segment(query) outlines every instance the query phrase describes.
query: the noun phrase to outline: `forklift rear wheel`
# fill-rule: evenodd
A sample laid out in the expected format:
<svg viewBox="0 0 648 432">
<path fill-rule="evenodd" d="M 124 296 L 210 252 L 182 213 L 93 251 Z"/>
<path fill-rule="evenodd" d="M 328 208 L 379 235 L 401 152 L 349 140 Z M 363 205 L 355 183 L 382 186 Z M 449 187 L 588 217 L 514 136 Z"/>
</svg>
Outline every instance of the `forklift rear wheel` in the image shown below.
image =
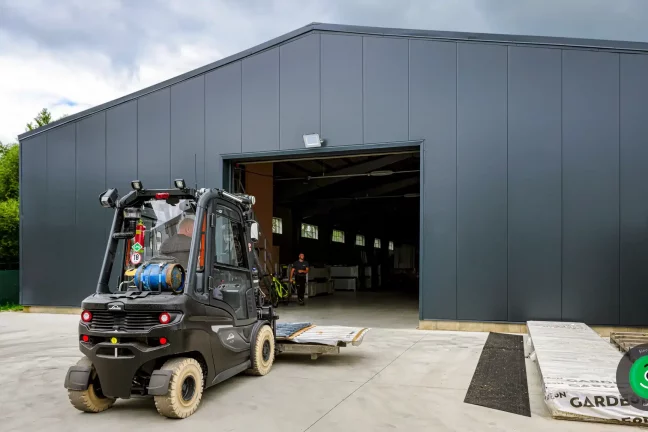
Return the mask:
<svg viewBox="0 0 648 432">
<path fill-rule="evenodd" d="M 91 361 L 86 357 L 84 357 L 77 362 L 77 366 L 91 367 L 90 381 L 87 389 L 83 391 L 68 390 L 68 396 L 70 401 L 74 407 L 81 411 L 91 413 L 96 413 L 104 411 L 112 407 L 115 401 L 115 398 L 106 397 L 102 394 L 99 380 L 95 369 Z"/>
<path fill-rule="evenodd" d="M 200 403 L 203 392 L 203 373 L 200 364 L 193 358 L 180 357 L 169 360 L 165 362 L 161 369 L 164 370 L 170 370 L 172 373 L 167 394 L 154 397 L 156 408 L 161 415 L 170 418 L 186 418 L 193 414 L 197 409 Z"/>
<path fill-rule="evenodd" d="M 248 371 L 250 375 L 262 376 L 268 374 L 273 364 L 275 356 L 275 345 L 274 334 L 270 326 L 264 324 L 259 330 L 253 345 L 251 358 L 252 366 Z"/>
</svg>

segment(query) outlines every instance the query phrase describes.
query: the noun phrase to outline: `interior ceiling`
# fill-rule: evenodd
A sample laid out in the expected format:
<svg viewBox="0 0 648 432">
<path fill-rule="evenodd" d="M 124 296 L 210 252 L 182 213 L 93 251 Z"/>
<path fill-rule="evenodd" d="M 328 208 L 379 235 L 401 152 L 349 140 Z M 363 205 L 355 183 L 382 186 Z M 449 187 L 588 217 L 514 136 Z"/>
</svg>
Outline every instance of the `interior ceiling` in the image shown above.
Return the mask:
<svg viewBox="0 0 648 432">
<path fill-rule="evenodd" d="M 379 212 L 384 215 L 409 213 L 409 207 L 418 216 L 419 201 L 418 196 L 420 188 L 420 153 L 416 151 L 382 155 L 343 157 L 277 162 L 273 164 L 274 198 L 275 205 L 290 207 L 298 206 L 305 220 L 324 216 L 332 212 L 336 212 L 336 221 L 358 220 L 367 215 Z M 384 174 L 375 176 L 367 173 Z"/>
</svg>

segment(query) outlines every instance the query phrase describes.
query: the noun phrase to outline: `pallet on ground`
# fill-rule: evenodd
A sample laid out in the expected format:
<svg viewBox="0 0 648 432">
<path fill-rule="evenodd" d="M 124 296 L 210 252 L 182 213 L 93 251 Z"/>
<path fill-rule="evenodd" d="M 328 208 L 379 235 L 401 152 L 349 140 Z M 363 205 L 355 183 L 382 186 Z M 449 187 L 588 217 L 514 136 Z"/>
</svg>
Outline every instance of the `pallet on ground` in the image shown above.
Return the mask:
<svg viewBox="0 0 648 432">
<path fill-rule="evenodd" d="M 639 345 L 648 344 L 648 333 L 632 332 L 612 332 L 610 335 L 610 342 L 615 346 L 622 352 L 627 352 L 634 347 Z"/>
</svg>

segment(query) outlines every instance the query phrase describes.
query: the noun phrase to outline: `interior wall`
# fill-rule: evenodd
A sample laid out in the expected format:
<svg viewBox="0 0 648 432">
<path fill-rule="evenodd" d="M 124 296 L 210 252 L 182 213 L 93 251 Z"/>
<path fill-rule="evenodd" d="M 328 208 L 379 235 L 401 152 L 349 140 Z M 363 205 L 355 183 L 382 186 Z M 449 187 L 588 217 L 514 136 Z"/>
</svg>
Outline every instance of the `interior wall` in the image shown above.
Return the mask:
<svg viewBox="0 0 648 432">
<path fill-rule="evenodd" d="M 273 207 L 273 196 L 274 186 L 272 177 L 273 175 L 273 163 L 260 163 L 246 166 L 245 173 L 245 190 L 247 194 L 253 195 L 256 199 L 254 210 L 257 221 L 259 223 L 261 235 L 267 240 L 267 246 L 269 251 L 274 255 L 272 229 Z"/>
</svg>

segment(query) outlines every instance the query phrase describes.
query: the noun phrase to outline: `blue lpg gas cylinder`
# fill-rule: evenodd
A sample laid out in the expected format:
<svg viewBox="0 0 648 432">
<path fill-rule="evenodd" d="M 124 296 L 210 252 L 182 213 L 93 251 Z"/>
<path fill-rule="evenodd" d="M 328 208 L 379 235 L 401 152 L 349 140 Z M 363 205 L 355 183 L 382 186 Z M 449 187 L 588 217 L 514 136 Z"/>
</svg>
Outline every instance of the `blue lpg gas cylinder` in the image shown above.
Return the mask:
<svg viewBox="0 0 648 432">
<path fill-rule="evenodd" d="M 185 276 L 184 268 L 176 263 L 151 263 L 143 265 L 138 268 L 135 274 L 134 281 L 135 285 L 139 287 L 141 282 L 143 291 L 168 291 L 181 292 L 184 284 Z"/>
</svg>

